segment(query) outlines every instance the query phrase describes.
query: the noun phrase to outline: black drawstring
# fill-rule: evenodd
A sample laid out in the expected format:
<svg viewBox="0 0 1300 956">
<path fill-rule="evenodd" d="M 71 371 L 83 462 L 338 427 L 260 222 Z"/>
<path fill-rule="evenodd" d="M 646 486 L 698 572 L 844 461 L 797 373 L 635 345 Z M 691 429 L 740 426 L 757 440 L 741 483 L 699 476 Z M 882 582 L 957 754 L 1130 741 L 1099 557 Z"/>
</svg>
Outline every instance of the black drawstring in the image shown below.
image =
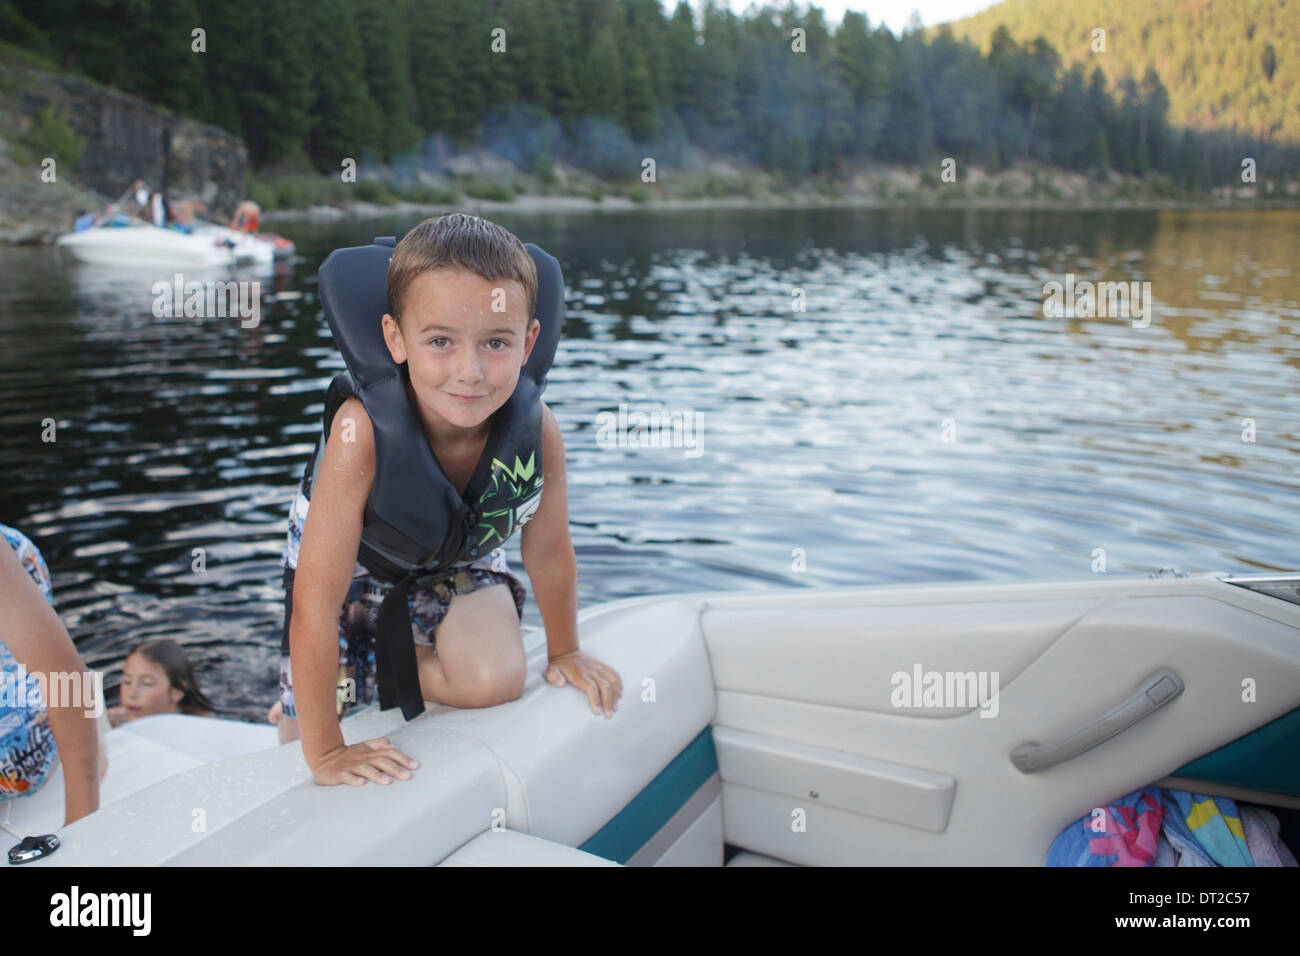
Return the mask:
<svg viewBox="0 0 1300 956">
<path fill-rule="evenodd" d="M 415 568 L 405 574 L 395 582 L 381 604 L 377 622 L 376 659 L 378 685 L 381 711 L 400 705 L 404 719 L 408 721 L 424 712 L 423 698 L 419 683 L 418 666 L 412 634 L 409 604 L 409 584 L 426 580 L 434 582 L 453 577 L 461 569 L 453 566 L 439 569 Z M 479 520 L 471 505 L 463 514 L 460 553 Z"/>
<path fill-rule="evenodd" d="M 417 661 L 411 631 L 408 602 L 408 586 L 414 575 L 413 571 L 398 581 L 384 598 L 378 614 L 376 648 L 377 678 L 381 710 L 387 710 L 400 703 L 404 719 L 409 720 L 425 711 L 419 685 Z"/>
</svg>

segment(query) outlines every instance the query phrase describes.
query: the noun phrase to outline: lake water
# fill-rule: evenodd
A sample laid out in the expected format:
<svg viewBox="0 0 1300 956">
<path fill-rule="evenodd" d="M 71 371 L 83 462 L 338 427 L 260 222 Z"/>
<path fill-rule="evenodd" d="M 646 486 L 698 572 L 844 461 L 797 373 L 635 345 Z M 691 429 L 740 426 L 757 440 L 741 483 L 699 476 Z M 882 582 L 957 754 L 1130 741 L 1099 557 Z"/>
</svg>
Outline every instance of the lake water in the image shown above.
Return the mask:
<svg viewBox="0 0 1300 956">
<path fill-rule="evenodd" d="M 560 259 L 568 288 L 567 321 L 545 395 L 563 429 L 581 608 L 634 594 L 1148 574 L 1162 567 L 1251 573 L 1298 568 L 1300 465 L 1300 211 L 731 211 L 494 217 Z M 173 274 L 133 275 L 61 264 L 51 248 L 0 248 L 0 520 L 32 536 L 51 565 L 58 611 L 90 667 L 107 668 L 115 690 L 124 654 L 139 641 L 169 635 L 187 645 L 206 693 L 233 715 L 259 719 L 274 698 L 282 606 L 279 565 L 289 499 L 321 425 L 324 387 L 342 367 L 315 297 L 315 269 L 331 249 L 409 230 L 416 218 L 282 225 L 303 259 L 262 282 L 261 322 L 253 329 L 232 318 L 155 317 L 153 283 Z M 1093 280 L 1151 283 L 1149 323 L 1139 318 L 1044 315 L 1044 283 Z M 600 425 L 618 410 L 671 413 L 688 426 L 675 447 L 639 447 Z M 526 580 L 515 536 L 507 550 L 513 570 Z M 524 626 L 542 624 L 530 591 Z M 206 571 L 192 571 L 193 548 L 204 548 Z M 42 441 L 43 420 L 56 421 L 55 442 Z"/>
</svg>

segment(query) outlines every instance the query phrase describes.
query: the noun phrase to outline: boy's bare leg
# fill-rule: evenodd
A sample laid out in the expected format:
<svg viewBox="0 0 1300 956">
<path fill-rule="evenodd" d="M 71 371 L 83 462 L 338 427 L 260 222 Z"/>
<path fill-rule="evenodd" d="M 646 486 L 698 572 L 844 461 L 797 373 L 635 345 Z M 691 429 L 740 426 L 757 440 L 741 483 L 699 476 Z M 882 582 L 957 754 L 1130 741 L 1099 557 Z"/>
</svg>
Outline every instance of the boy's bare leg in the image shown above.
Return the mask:
<svg viewBox="0 0 1300 956">
<path fill-rule="evenodd" d="M 496 584 L 454 597 L 446 615 L 436 631 L 437 649 L 422 645 L 415 646 L 423 699 L 460 708 L 486 707 L 517 699 L 522 691 L 526 676 L 526 661 L 523 649 L 519 617 L 510 589 L 505 584 Z"/>
</svg>

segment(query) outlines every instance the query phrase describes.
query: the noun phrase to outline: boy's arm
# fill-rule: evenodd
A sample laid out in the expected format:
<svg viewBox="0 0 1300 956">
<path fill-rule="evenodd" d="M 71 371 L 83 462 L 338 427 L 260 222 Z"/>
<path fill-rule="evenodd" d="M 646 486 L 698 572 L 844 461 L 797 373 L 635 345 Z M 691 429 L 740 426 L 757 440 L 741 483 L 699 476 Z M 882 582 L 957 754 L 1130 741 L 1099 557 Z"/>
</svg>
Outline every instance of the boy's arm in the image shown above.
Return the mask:
<svg viewBox="0 0 1300 956">
<path fill-rule="evenodd" d="M 576 558 L 569 532 L 564 448 L 558 425 L 551 410 L 542 403 L 542 456 L 544 471 L 541 502 L 537 510 L 521 531 L 521 556 L 533 587 L 536 601 L 543 620 L 548 646 L 548 660 L 553 661 L 559 656 L 578 650 L 576 617 L 577 609 L 576 584 L 577 579 Z"/>
<path fill-rule="evenodd" d="M 352 578 L 362 532 L 364 508 L 373 478 L 375 462 L 372 426 L 359 401 L 350 398 L 339 408 L 325 446 L 300 545 L 298 565 L 294 577 L 290 626 L 290 662 L 303 756 L 318 783 L 359 785 L 367 781 L 389 783 L 384 771 L 403 780 L 408 776 L 396 760 L 413 767 L 415 763 L 383 739 L 347 747 L 340 728 L 335 704 L 339 662 L 338 639 L 339 614 Z"/>
<path fill-rule="evenodd" d="M 561 687 L 567 680 L 588 695 L 594 713 L 604 709 L 607 716 L 611 715 L 621 694 L 621 680 L 613 669 L 579 650 L 577 632 L 577 578 L 576 557 L 569 533 L 564 445 L 558 425 L 551 410 L 543 402 L 542 453 L 544 469 L 542 500 L 532 519 L 525 524 L 521 533 L 521 556 L 531 582 L 546 634 L 548 649 L 547 679 Z"/>
</svg>

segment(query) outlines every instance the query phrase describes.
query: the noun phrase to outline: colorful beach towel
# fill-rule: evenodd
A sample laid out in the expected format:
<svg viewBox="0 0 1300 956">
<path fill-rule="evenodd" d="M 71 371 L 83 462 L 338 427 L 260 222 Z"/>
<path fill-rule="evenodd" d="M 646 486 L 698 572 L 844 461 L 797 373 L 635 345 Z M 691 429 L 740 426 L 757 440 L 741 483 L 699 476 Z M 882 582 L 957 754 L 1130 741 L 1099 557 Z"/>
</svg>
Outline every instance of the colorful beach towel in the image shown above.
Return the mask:
<svg viewBox="0 0 1300 956">
<path fill-rule="evenodd" d="M 1166 788 L 1147 787 L 1133 792 L 1097 810 L 1063 830 L 1050 847 L 1046 866 L 1296 866 L 1295 858 L 1278 838 L 1279 823 L 1274 815 L 1259 807 L 1238 808 L 1234 800 Z"/>
</svg>

